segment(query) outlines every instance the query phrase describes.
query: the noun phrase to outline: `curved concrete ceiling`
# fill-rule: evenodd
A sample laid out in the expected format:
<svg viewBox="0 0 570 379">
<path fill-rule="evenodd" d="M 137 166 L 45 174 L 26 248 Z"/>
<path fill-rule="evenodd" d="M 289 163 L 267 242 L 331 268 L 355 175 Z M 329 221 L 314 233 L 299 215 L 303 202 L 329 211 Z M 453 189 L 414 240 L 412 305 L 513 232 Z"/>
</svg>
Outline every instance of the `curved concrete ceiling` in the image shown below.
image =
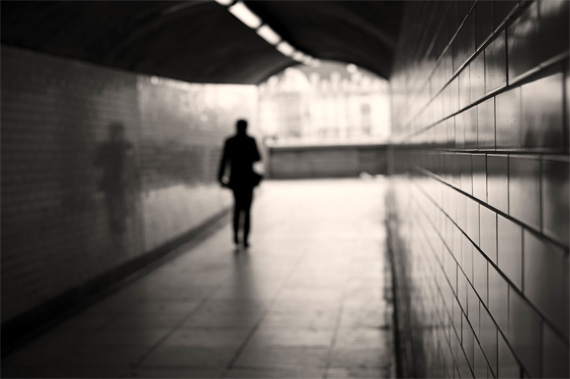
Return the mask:
<svg viewBox="0 0 570 379">
<path fill-rule="evenodd" d="M 201 83 L 232 83 L 257 84 L 285 68 L 298 63 L 283 55 L 228 12 L 226 8 L 213 1 L 36 1 L 1 1 L 2 43 L 55 55 L 142 73 Z M 386 78 L 390 75 L 394 48 L 397 38 L 402 3 L 398 2 L 365 1 L 246 1 L 247 5 L 278 33 L 295 47 L 315 58 L 353 63 Z"/>
</svg>

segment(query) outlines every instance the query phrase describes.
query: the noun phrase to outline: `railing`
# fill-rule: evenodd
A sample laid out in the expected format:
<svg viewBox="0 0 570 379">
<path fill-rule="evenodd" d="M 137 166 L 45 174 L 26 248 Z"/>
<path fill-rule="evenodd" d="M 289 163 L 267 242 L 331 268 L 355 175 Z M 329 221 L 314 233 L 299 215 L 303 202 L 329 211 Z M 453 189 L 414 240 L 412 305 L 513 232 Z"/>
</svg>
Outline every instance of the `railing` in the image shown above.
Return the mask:
<svg viewBox="0 0 570 379">
<path fill-rule="evenodd" d="M 377 175 L 387 174 L 388 144 L 352 144 L 350 145 L 310 145 L 288 146 L 269 146 L 267 150 L 268 156 L 267 177 L 275 179 L 351 177 L 356 177 L 362 174 Z"/>
</svg>

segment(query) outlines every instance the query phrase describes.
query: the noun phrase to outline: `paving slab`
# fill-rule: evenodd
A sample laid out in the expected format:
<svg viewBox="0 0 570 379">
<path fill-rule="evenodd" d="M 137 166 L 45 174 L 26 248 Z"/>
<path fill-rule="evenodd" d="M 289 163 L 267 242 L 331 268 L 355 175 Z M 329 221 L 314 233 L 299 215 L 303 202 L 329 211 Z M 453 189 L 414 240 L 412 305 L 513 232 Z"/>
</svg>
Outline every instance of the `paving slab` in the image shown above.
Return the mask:
<svg viewBox="0 0 570 379">
<path fill-rule="evenodd" d="M 54 328 L 1 361 L 6 377 L 73 377 L 272 378 L 365 378 L 392 376 L 394 369 L 390 276 L 384 225 L 384 199 L 387 183 L 384 178 L 372 180 L 348 179 L 287 181 L 267 181 L 256 191 L 252 214 L 251 247 L 247 250 L 234 248 L 229 222 L 206 238 Z"/>
</svg>

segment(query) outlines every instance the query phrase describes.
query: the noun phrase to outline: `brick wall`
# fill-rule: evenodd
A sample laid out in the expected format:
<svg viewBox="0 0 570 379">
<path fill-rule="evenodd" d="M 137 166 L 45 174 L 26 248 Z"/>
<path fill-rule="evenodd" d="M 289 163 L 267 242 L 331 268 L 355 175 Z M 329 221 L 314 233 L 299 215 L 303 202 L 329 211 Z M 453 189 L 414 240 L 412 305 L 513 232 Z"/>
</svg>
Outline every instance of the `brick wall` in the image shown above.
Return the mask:
<svg viewBox="0 0 570 379">
<path fill-rule="evenodd" d="M 410 363 L 403 370 L 419 376 L 454 377 L 568 377 L 569 199 L 568 119 L 570 81 L 568 73 L 568 1 L 454 1 L 407 3 L 391 83 L 394 140 L 400 145 L 394 152 L 395 171 L 408 172 L 407 179 L 394 180 L 392 237 L 398 285 L 407 290 L 398 292 L 401 324 L 412 329 L 400 347 Z"/>
<path fill-rule="evenodd" d="M 131 74 L 2 46 L 1 140 L 2 210 L 2 325 L 73 289 L 79 289 L 74 296 L 81 296 L 81 286 L 123 264 L 145 255 L 197 227 L 229 206 L 232 196 L 217 185 L 216 174 L 223 138 L 233 132 L 236 119 L 243 116 L 255 122 L 256 87 L 250 86 L 201 85 Z"/>
</svg>

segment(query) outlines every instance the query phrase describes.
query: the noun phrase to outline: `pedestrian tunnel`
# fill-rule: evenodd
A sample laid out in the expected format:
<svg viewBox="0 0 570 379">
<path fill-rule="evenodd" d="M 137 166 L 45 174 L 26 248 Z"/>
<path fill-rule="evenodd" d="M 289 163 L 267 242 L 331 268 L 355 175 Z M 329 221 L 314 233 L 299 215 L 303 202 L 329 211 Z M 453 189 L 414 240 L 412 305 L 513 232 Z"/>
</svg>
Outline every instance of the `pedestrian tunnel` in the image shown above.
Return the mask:
<svg viewBox="0 0 570 379">
<path fill-rule="evenodd" d="M 214 377 L 568 377 L 569 355 L 569 200 L 568 2 L 562 0 L 522 1 L 218 1 L 177 2 L 2 2 L 1 114 L 2 132 L 2 363 L 4 376 L 33 377 L 147 376 Z M 251 135 L 261 135 L 265 122 L 260 95 L 269 77 L 292 70 L 314 70 L 332 60 L 386 79 L 385 95 L 389 99 L 390 137 L 381 143 L 364 134 L 358 143 L 320 145 L 317 138 L 310 144 L 286 144 L 259 137 L 267 178 L 256 192 L 252 246 L 248 254 L 231 254 L 228 212 L 233 199 L 216 181 L 223 139 L 233 133 L 236 119 L 249 119 Z M 366 112 L 373 114 L 382 105 L 374 99 Z"/>
</svg>

